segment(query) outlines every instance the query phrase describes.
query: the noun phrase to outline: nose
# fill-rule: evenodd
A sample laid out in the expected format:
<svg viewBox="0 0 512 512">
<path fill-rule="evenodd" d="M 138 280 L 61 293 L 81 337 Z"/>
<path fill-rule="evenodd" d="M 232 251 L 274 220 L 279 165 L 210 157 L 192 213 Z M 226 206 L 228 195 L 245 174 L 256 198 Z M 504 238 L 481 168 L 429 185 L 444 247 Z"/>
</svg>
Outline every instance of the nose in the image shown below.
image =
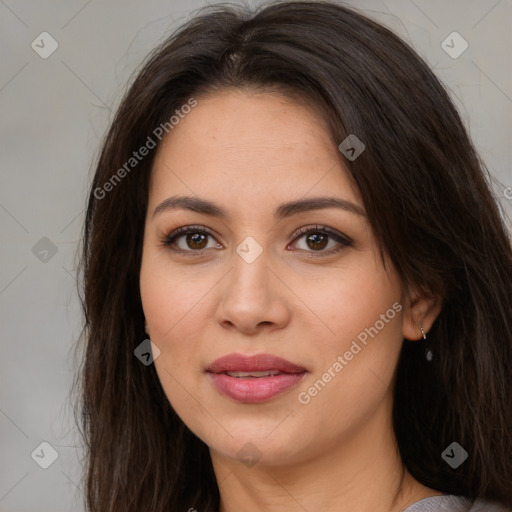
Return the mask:
<svg viewBox="0 0 512 512">
<path fill-rule="evenodd" d="M 247 335 L 253 335 L 263 330 L 270 331 L 283 328 L 289 323 L 291 310 L 288 298 L 290 292 L 277 272 L 270 267 L 271 262 L 265 249 L 258 258 L 250 263 L 246 261 L 235 252 L 233 258 L 233 267 L 224 280 L 224 285 L 215 315 L 217 322 L 224 328 L 238 331 Z"/>
</svg>

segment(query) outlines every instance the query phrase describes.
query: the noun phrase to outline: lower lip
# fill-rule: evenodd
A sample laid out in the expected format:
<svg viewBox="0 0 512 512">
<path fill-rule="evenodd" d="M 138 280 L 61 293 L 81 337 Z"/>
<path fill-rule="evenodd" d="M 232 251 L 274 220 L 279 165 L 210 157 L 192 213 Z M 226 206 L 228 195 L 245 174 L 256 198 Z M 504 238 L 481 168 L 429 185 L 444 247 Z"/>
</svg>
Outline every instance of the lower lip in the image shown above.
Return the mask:
<svg viewBox="0 0 512 512">
<path fill-rule="evenodd" d="M 258 403 L 267 401 L 281 394 L 295 386 L 306 374 L 307 372 L 291 374 L 284 373 L 273 376 L 253 378 L 238 378 L 229 376 L 225 374 L 217 374 L 208 372 L 216 388 L 223 394 L 239 402 L 248 403 Z"/>
</svg>

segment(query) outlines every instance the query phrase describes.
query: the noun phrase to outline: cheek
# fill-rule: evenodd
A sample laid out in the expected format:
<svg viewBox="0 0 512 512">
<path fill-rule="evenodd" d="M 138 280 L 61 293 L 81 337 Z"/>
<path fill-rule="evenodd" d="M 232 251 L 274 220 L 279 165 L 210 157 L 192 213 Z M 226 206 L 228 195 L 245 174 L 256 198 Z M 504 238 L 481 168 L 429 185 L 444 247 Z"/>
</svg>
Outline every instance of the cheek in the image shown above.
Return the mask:
<svg viewBox="0 0 512 512">
<path fill-rule="evenodd" d="M 350 272 L 340 272 L 340 278 L 323 283 L 308 296 L 308 303 L 324 324 L 326 337 L 318 335 L 315 340 L 317 360 L 314 375 L 301 387 L 303 403 L 307 402 L 329 416 L 336 417 L 336 424 L 347 425 L 356 418 L 361 418 L 368 412 L 374 410 L 388 390 L 392 381 L 402 344 L 402 306 L 400 302 L 400 288 L 398 280 L 392 272 L 386 273 L 379 261 L 367 260 L 359 265 L 350 267 Z"/>
<path fill-rule="evenodd" d="M 363 430 L 372 417 L 382 414 L 382 404 L 392 403 L 393 380 L 401 346 L 401 326 L 400 313 L 388 316 L 388 324 L 380 319 L 380 314 L 385 313 L 392 304 L 386 304 L 386 308 L 361 311 L 356 308 L 346 311 L 347 315 L 353 314 L 352 319 L 340 320 L 337 325 L 339 334 L 329 346 L 324 346 L 317 354 L 319 361 L 314 374 L 297 390 L 296 403 L 300 410 L 304 428 L 322 425 L 323 437 L 322 441 L 326 446 L 337 440 L 340 436 L 350 438 Z M 359 327 L 355 329 L 351 320 L 356 316 Z M 382 425 L 386 418 L 382 418 Z"/>
<path fill-rule="evenodd" d="M 165 261 L 165 256 L 149 249 L 143 257 L 140 274 L 140 291 L 144 315 L 148 324 L 152 340 L 166 343 L 174 338 L 176 332 L 184 327 L 191 328 L 198 324 L 198 314 L 200 314 L 206 291 L 211 287 L 205 279 L 197 279 L 197 273 L 191 268 L 183 268 L 178 271 Z"/>
<path fill-rule="evenodd" d="M 148 331 L 150 339 L 160 350 L 160 355 L 154 362 L 163 387 L 168 397 L 175 396 L 180 385 L 190 387 L 189 383 L 197 379 L 203 368 L 205 355 L 201 352 L 201 341 L 204 335 L 208 317 L 212 316 L 207 291 L 216 283 L 214 278 L 199 279 L 197 271 L 192 268 L 182 268 L 178 271 L 170 266 L 160 252 L 149 249 L 143 257 L 140 274 L 140 290 L 145 319 L 149 327 Z"/>
<path fill-rule="evenodd" d="M 160 350 L 160 355 L 154 362 L 158 377 L 169 402 L 182 418 L 192 418 L 201 414 L 201 409 L 197 402 L 190 397 L 195 395 L 194 383 L 198 376 L 199 333 L 202 323 L 198 317 L 201 313 L 200 288 L 194 280 L 183 274 L 179 275 L 165 268 L 150 255 L 143 259 L 140 275 L 140 291 L 144 314 L 149 327 L 148 331 L 150 339 Z"/>
<path fill-rule="evenodd" d="M 387 274 L 379 262 L 374 261 L 368 253 L 367 258 L 363 258 L 348 268 L 339 268 L 335 277 L 331 274 L 322 278 L 310 282 L 306 280 L 301 281 L 304 286 L 301 290 L 296 287 L 297 295 L 302 298 L 312 314 L 311 319 L 317 318 L 321 322 L 319 334 L 317 339 L 320 343 L 330 345 L 333 350 L 341 350 L 361 333 L 379 321 L 378 327 L 381 327 L 380 317 L 390 311 L 386 317 L 385 328 L 379 330 L 383 336 L 393 339 L 400 339 L 400 326 L 394 321 L 394 326 L 390 328 L 391 322 L 397 315 L 397 307 L 393 308 L 393 304 L 400 303 L 400 289 L 396 276 Z"/>
</svg>

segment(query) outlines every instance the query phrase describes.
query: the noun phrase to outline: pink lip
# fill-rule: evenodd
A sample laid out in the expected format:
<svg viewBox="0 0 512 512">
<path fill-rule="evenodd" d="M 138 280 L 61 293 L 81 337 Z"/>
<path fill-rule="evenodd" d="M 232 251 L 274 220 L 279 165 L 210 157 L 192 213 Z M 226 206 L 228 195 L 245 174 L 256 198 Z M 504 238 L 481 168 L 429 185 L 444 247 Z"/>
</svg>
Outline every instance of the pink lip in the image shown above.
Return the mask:
<svg viewBox="0 0 512 512">
<path fill-rule="evenodd" d="M 207 368 L 207 371 L 215 374 L 231 371 L 253 371 L 276 370 L 286 373 L 301 373 L 307 370 L 304 368 L 279 357 L 269 354 L 257 354 L 253 356 L 247 356 L 240 354 L 233 353 L 217 359 Z"/>
<path fill-rule="evenodd" d="M 268 354 L 260 354 L 253 356 L 246 356 L 238 354 L 230 354 L 214 361 L 207 369 L 209 375 L 218 391 L 227 396 L 237 401 L 247 403 L 255 403 L 267 401 L 283 393 L 296 385 L 307 373 L 306 369 L 279 357 Z M 265 377 L 232 377 L 223 372 L 234 371 L 264 371 L 273 370 L 281 372 L 277 375 Z"/>
</svg>

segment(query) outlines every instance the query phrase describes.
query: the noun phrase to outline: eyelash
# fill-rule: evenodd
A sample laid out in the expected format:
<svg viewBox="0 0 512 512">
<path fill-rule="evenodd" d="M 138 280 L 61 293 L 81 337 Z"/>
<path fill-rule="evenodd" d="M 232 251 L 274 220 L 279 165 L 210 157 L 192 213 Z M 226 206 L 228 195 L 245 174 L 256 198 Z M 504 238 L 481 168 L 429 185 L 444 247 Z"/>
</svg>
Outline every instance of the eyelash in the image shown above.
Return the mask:
<svg viewBox="0 0 512 512">
<path fill-rule="evenodd" d="M 300 228 L 294 235 L 293 242 L 307 234 L 313 233 L 325 235 L 333 239 L 341 245 L 326 251 L 322 250 L 317 251 L 311 250 L 299 250 L 308 253 L 310 257 L 315 257 L 335 254 L 350 246 L 354 243 L 349 238 L 327 227 L 317 225 L 313 227 Z M 200 256 L 208 249 L 198 250 L 186 250 L 172 247 L 172 244 L 179 238 L 186 234 L 193 233 L 193 234 L 200 233 L 214 237 L 213 233 L 201 226 L 183 226 L 173 231 L 162 240 L 162 246 L 166 247 L 175 252 L 195 256 Z"/>
</svg>

